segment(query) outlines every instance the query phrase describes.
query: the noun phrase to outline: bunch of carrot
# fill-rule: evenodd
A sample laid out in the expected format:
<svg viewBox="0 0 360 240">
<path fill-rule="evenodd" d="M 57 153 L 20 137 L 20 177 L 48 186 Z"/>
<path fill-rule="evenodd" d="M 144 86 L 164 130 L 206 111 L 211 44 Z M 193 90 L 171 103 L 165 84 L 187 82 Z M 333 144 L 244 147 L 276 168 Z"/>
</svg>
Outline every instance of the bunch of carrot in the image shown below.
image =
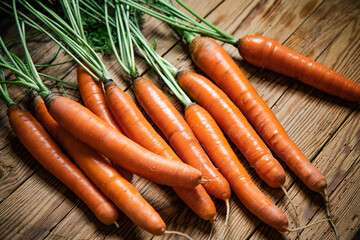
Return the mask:
<svg viewBox="0 0 360 240">
<path fill-rule="evenodd" d="M 120 2 L 128 5 L 174 26 L 177 31 L 186 41 L 189 45 L 190 54 L 195 64 L 227 94 L 250 122 L 267 144 L 312 191 L 324 193 L 328 216 L 331 220 L 327 193 L 326 189 L 327 185 L 325 177 L 317 170 L 289 137 L 271 110 L 256 92 L 229 54 L 219 45 L 208 37 L 232 44 L 238 48 L 241 55 L 245 60 L 257 66 L 275 71 L 297 79 L 328 93 L 349 101 L 360 102 L 360 86 L 330 69 L 283 46 L 268 38 L 260 36 L 249 36 L 239 39 L 214 26 L 196 13 L 179 0 L 175 1 L 199 21 L 195 20 L 178 10 L 167 1 L 157 1 L 131 0 L 127 1 L 119 0 Z M 208 102 L 208 98 L 201 100 L 201 96 L 206 92 L 214 92 L 214 88 L 205 88 L 206 81 L 198 80 L 198 76 L 192 76 L 192 80 L 186 83 L 179 81 L 184 90 L 188 92 L 192 90 L 199 94 L 190 93 L 191 98 L 205 105 L 208 104 L 208 110 L 215 109 L 211 112 L 221 118 L 222 114 L 218 113 L 213 102 Z M 206 37 L 197 37 L 192 33 L 198 33 Z M 157 10 L 155 11 L 142 5 L 146 5 Z M 236 139 L 232 138 L 229 132 L 231 138 L 236 144 Z M 330 224 L 334 227 L 333 223 L 330 219 Z"/>
<path fill-rule="evenodd" d="M 111 42 L 112 32 L 110 25 L 116 29 L 123 38 L 118 39 L 120 55 L 112 42 L 113 50 L 122 66 L 133 82 L 133 89 L 140 104 L 169 141 L 175 153 L 152 127 L 132 100 L 113 82 L 109 73 L 88 44 L 81 28 L 81 17 L 77 16 L 69 25 L 43 4 L 38 5 L 61 24 L 53 24 L 51 18 L 39 12 L 26 1 L 19 1 L 55 33 L 54 41 L 65 41 L 79 58 L 64 48 L 80 64 L 77 70 L 79 89 L 87 109 L 69 99 L 52 95 L 42 83 L 31 63 L 30 72 L 13 71 L 20 81 L 40 94 L 34 100 L 37 117 L 47 130 L 91 180 L 88 180 L 56 145 L 36 121 L 14 104 L 7 94 L 4 87 L 0 88 L 2 97 L 9 109 L 9 119 L 14 130 L 27 149 L 41 164 L 73 190 L 105 224 L 114 223 L 117 217 L 116 208 L 102 194 L 106 196 L 139 226 L 156 235 L 165 233 L 165 224 L 155 211 L 123 176 L 131 180 L 131 174 L 135 173 L 157 183 L 172 186 L 177 193 L 198 216 L 206 220 L 213 219 L 216 213 L 215 207 L 207 193 L 219 199 L 228 200 L 231 194 L 229 185 L 247 208 L 264 222 L 280 231 L 289 231 L 287 217 L 254 184 L 229 145 L 220 128 L 228 135 L 263 180 L 271 187 L 283 187 L 285 180 L 285 171 L 272 155 L 270 148 L 313 191 L 326 193 L 326 179 L 312 164 L 289 137 L 271 110 L 257 93 L 228 53 L 213 40 L 205 37 L 196 37 L 192 32 L 204 34 L 203 29 L 211 37 L 236 45 L 244 59 L 255 65 L 296 78 L 318 88 L 350 101 L 360 101 L 360 87 L 337 73 L 266 38 L 258 36 L 247 36 L 240 40 L 213 26 L 179 1 L 185 9 L 210 27 L 206 28 L 182 14 L 166 1 L 139 1 L 165 13 L 160 19 L 174 25 L 188 43 L 191 57 L 195 63 L 215 84 L 198 74 L 187 71 L 178 72 L 171 64 L 161 59 L 146 45 L 136 24 L 124 20 L 130 16 L 127 4 L 155 17 L 159 15 L 133 1 L 118 0 L 122 4 L 105 1 L 105 8 L 101 18 L 105 19 Z M 139 77 L 135 65 L 132 42 L 137 45 L 151 65 L 185 106 L 185 120 L 161 91 L 149 80 Z M 44 159 L 32 145 L 35 141 L 29 138 L 29 130 L 25 131 L 23 121 L 30 123 L 31 128 L 48 145 L 44 145 L 63 163 Z M 88 193 L 72 187 L 72 181 L 82 181 L 88 191 L 97 192 L 97 196 L 89 199 L 85 197 Z M 58 166 L 71 166 L 78 175 L 63 179 L 66 173 Z M 25 70 L 7 53 L 9 69 Z M 48 34 L 24 14 L 20 14 L 25 23 Z M 116 22 L 108 16 L 107 5 L 114 7 Z M 123 167 L 121 175 L 108 161 Z M 25 46 L 23 27 L 18 24 L 20 35 Z M 126 204 L 133 198 L 139 199 L 130 207 Z M 92 190 L 91 181 L 102 191 Z M 71 7 L 67 1 L 63 0 L 65 9 Z M 80 44 L 85 45 L 84 51 L 78 51 Z M 72 13 L 80 13 L 80 9 L 73 9 Z M 191 27 L 181 21 L 190 21 Z M 14 14 L 18 18 L 15 5 Z M 72 35 L 69 40 L 66 34 Z M 204 182 L 203 175 L 208 181 Z"/>
<path fill-rule="evenodd" d="M 106 224 L 116 223 L 117 211 L 113 205 L 103 194 L 113 201 L 134 223 L 155 235 L 173 232 L 165 230 L 165 224 L 157 212 L 150 206 L 127 180 L 108 163 L 107 158 L 129 171 L 159 183 L 177 187 L 193 189 L 201 182 L 201 173 L 197 170 L 180 162 L 168 160 L 147 150 L 129 139 L 116 129 L 86 108 L 68 98 L 53 95 L 42 82 L 31 59 L 30 55 L 26 47 L 24 22 L 20 25 L 18 14 L 14 3 L 14 13 L 27 60 L 26 64 L 6 49 L 5 44 L 1 44 L 3 51 L 9 60 L 1 56 L 2 66 L 11 70 L 18 79 L 16 83 L 20 83 L 40 94 L 34 100 L 37 117 L 47 130 L 66 151 L 87 176 L 82 173 L 60 149 L 33 117 L 19 108 L 7 95 L 7 91 L 1 91 L 2 98 L 9 108 L 9 120 L 16 134 L 27 149 L 43 166 L 76 193 L 90 208 L 101 221 Z M 111 119 L 111 115 L 104 113 L 108 105 L 103 101 L 88 101 L 91 97 L 103 98 L 102 88 L 97 94 L 87 92 L 92 95 L 86 102 L 99 112 Z M 100 189 L 102 193 L 93 185 L 87 177 Z M 82 75 L 80 67 L 79 72 L 79 79 Z"/>
</svg>

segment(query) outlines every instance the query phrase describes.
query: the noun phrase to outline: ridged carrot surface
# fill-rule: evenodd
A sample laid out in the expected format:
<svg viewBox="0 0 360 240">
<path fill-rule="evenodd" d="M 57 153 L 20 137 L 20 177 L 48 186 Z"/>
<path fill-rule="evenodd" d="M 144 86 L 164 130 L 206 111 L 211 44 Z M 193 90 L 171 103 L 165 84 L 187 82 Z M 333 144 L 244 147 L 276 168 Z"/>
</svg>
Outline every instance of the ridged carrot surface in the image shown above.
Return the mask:
<svg viewBox="0 0 360 240">
<path fill-rule="evenodd" d="M 113 127 L 121 132 L 121 128 L 118 125 L 108 106 L 104 95 L 103 84 L 101 81 L 95 81 L 87 71 L 79 65 L 77 68 L 77 80 L 79 88 L 80 93 L 86 107 L 94 113 L 100 118 L 109 124 Z"/>
</svg>

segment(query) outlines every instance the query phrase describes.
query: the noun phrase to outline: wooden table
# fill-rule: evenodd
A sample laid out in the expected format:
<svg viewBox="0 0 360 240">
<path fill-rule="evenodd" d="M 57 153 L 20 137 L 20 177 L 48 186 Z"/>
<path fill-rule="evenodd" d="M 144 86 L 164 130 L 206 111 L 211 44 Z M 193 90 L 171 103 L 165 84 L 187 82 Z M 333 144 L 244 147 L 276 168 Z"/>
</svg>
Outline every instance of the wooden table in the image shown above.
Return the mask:
<svg viewBox="0 0 360 240">
<path fill-rule="evenodd" d="M 342 239 L 352 239 L 360 227 L 360 196 L 359 192 L 360 176 L 360 112 L 359 104 L 344 101 L 305 85 L 297 81 L 269 71 L 260 69 L 244 62 L 235 48 L 229 45 L 224 45 L 256 89 L 276 115 L 290 136 L 310 160 L 327 178 L 332 210 L 335 223 Z M 32 158 L 13 133 L 8 123 L 5 105 L 1 103 L 0 118 L 0 239 L 185 239 L 172 235 L 154 237 L 133 224 L 124 214 L 120 214 L 118 229 L 113 226 L 106 226 L 99 222 L 88 208 L 69 190 L 60 182 L 45 170 Z M 219 0 L 203 1 L 187 0 L 187 4 L 211 22 L 238 37 L 250 34 L 260 34 L 271 38 L 337 71 L 360 85 L 360 1 L 342 0 L 285 1 Z M 159 186 L 136 176 L 132 183 L 165 220 L 169 230 L 176 230 L 189 234 L 195 239 L 207 239 L 212 225 L 200 219 L 187 208 L 169 187 Z M 230 200 L 231 211 L 229 232 L 226 239 L 296 239 L 296 233 L 279 233 L 264 224 L 247 210 L 234 194 Z M 146 16 L 147 22 L 144 27 L 144 32 L 150 41 L 158 39 L 157 51 L 177 67 L 183 69 L 195 69 L 187 53 L 187 47 L 170 27 Z M 285 186 L 300 215 L 301 225 L 309 224 L 325 218 L 324 200 L 320 194 L 311 191 L 281 162 L 287 174 L 287 178 Z M 280 189 L 272 189 L 259 180 L 254 171 L 234 146 L 234 149 L 259 188 L 288 215 L 290 227 L 294 227 L 294 214 Z M 28 44 L 35 62 L 42 63 L 57 49 L 54 43 L 43 37 L 38 37 Z M 335 239 L 334 234 L 328 223 L 324 222 L 301 232 L 301 239 Z M 72 63 L 45 69 L 44 72 L 71 82 L 76 82 L 76 65 Z M 120 67 L 112 56 L 106 56 L 104 60 L 116 82 L 124 89 L 128 86 L 123 79 Z M 218 212 L 216 217 L 214 239 L 220 235 L 224 228 L 225 208 L 224 202 L 214 199 Z M 21 87 L 12 86 L 9 91 L 14 100 L 26 109 L 31 110 L 28 98 Z M 15 35 L 16 28 L 12 21 L 2 19 L 1 37 L 8 38 Z M 155 80 L 159 79 L 147 66 L 142 59 L 138 58 L 139 72 Z M 73 99 L 81 101 L 77 90 L 69 88 L 67 92 Z M 62 92 L 51 80 L 45 80 L 53 91 Z M 55 62 L 60 62 L 68 58 L 61 52 Z M 169 95 L 174 104 L 182 111 L 181 104 Z M 132 90 L 127 90 L 128 94 L 133 97 Z M 21 47 L 15 53 L 22 54 Z"/>
</svg>

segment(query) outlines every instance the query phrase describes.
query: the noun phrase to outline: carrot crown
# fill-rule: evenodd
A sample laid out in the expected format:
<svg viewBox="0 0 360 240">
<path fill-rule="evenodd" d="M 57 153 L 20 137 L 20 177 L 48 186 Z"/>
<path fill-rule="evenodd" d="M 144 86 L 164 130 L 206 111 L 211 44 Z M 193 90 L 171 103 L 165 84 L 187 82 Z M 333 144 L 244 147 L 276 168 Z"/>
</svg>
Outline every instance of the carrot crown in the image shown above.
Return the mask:
<svg viewBox="0 0 360 240">
<path fill-rule="evenodd" d="M 105 18 L 106 28 L 108 32 L 111 46 L 114 53 L 118 62 L 126 73 L 133 78 L 137 78 L 139 75 L 136 67 L 134 53 L 133 44 L 130 32 L 129 21 L 130 15 L 129 6 L 125 6 L 122 4 L 110 4 L 114 10 L 114 18 L 110 18 L 108 10 L 108 5 L 109 1 L 105 0 L 104 8 L 105 12 Z M 117 50 L 113 39 L 112 32 L 113 32 L 109 22 L 114 26 L 116 31 L 116 35 L 118 39 L 119 47 L 119 53 Z"/>
<path fill-rule="evenodd" d="M 5 83 L 3 83 L 5 80 L 5 75 L 2 67 L 1 70 L 1 81 L 2 83 L 0 85 L 0 98 L 6 105 L 8 107 L 14 104 L 16 103 L 10 98 L 7 88 L 7 87 Z"/>
<path fill-rule="evenodd" d="M 140 52 L 148 63 L 158 74 L 165 83 L 171 90 L 180 101 L 186 106 L 187 106 L 193 103 L 190 99 L 177 83 L 175 78 L 178 72 L 176 68 L 158 54 L 156 52 L 149 44 L 144 36 L 141 32 L 140 27 L 133 20 L 129 23 L 134 42 Z"/>
</svg>

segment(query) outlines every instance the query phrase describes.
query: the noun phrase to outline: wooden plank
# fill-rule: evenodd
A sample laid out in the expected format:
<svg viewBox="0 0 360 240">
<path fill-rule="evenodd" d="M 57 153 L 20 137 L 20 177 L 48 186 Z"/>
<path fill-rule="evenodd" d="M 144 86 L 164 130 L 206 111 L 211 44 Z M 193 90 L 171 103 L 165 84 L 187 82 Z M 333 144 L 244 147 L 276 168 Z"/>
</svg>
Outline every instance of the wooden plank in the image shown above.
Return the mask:
<svg viewBox="0 0 360 240">
<path fill-rule="evenodd" d="M 0 160 L 0 203 L 5 199 L 19 186 L 29 177 L 41 167 L 39 165 L 24 148 L 22 144 L 17 140 L 15 140 L 4 149 L 1 151 Z"/>
<path fill-rule="evenodd" d="M 36 238 L 40 239 L 46 235 L 67 213 L 74 205 L 78 198 L 69 190 L 57 180 L 43 169 L 40 170 L 19 187 L 7 198 L 0 204 L 0 224 L 2 231 L 0 231 L 0 239 L 19 239 Z"/>
<path fill-rule="evenodd" d="M 210 1 L 205 8 L 199 1 L 189 1 L 190 5 L 206 15 L 210 13 L 208 18 L 229 32 L 235 31 L 235 36 L 242 36 L 242 33 L 260 33 L 273 38 L 313 58 L 321 57 L 317 59 L 335 68 L 350 78 L 359 76 L 358 55 L 358 22 L 357 17 L 359 8 L 354 1 L 342 2 L 328 1 L 295 2 L 261 1 L 224 1 L 219 6 L 219 1 Z M 350 165 L 359 150 L 351 150 L 347 157 L 343 155 L 328 163 L 329 156 L 347 153 L 349 147 L 341 148 L 340 142 L 354 146 L 354 141 L 359 140 L 359 135 L 339 140 L 351 133 L 351 127 L 358 123 L 358 115 L 351 115 L 355 105 L 345 103 L 297 82 L 267 71 L 257 73 L 258 69 L 242 62 L 236 50 L 232 50 L 232 54 L 249 77 L 256 73 L 250 80 L 273 109 L 293 139 L 304 151 L 328 177 L 330 185 L 329 189 L 341 192 L 345 186 L 341 185 L 357 173 L 346 172 L 346 168 L 351 169 Z M 118 229 L 102 225 L 92 214 L 83 203 L 79 203 L 73 195 L 71 204 L 59 203 L 60 198 L 52 199 L 44 198 L 44 201 L 56 202 L 42 212 L 40 218 L 33 221 L 27 218 L 16 220 L 14 225 L 0 224 L 10 229 L 10 237 L 19 238 L 33 235 L 37 238 L 58 239 L 68 238 L 75 239 L 148 239 L 152 238 L 149 234 L 133 225 L 124 215 L 120 216 L 120 221 L 123 225 Z M 13 154 L 9 144 L 16 140 L 8 125 L 5 111 L 1 109 L 0 122 L 4 127 L 0 129 L 0 153 L 3 176 L 0 180 L 1 185 L 7 183 L 0 191 L 5 200 L 0 205 L 0 209 L 6 203 L 11 212 L 23 212 L 9 203 L 25 192 L 31 197 L 35 186 L 29 183 L 39 175 L 48 173 L 42 172 L 30 175 L 39 168 L 37 163 L 28 156 L 17 141 L 19 154 Z M 196 239 L 207 239 L 210 228 L 210 224 L 197 218 L 177 197 L 170 188 L 158 186 L 140 178 L 135 178 L 135 185 L 149 202 L 154 205 L 166 222 L 169 230 L 178 230 L 188 233 Z M 243 207 L 236 197 L 231 197 L 232 223 L 227 239 L 236 239 L 240 236 L 246 238 L 261 239 L 295 238 L 295 234 L 282 235 L 264 225 Z M 177 44 L 177 36 L 165 25 L 158 26 L 160 30 L 154 31 L 156 20 L 144 28 L 149 40 L 157 38 L 160 44 L 158 50 L 179 67 L 193 69 L 184 44 Z M 311 192 L 298 180 L 293 185 L 293 174 L 288 173 L 287 187 L 297 206 L 303 211 L 302 219 L 309 219 L 313 222 L 323 217 L 321 209 L 323 202 L 320 196 Z M 287 200 L 283 200 L 281 191 L 269 188 L 255 177 L 255 183 L 288 214 L 290 219 L 292 211 L 288 206 Z M 342 223 L 341 233 L 350 238 L 358 225 L 356 217 L 350 225 L 350 230 L 346 228 L 347 221 L 337 219 L 350 219 L 353 215 L 349 212 L 340 215 L 343 205 L 334 211 L 337 224 Z M 121 77 L 121 70 L 112 57 L 107 57 L 105 61 L 116 81 L 123 88 L 128 86 Z M 320 227 L 303 231 L 302 235 L 311 238 L 312 236 L 329 238 L 333 236 L 326 223 Z M 219 236 L 223 230 L 224 204 L 220 201 L 215 201 L 219 214 L 218 220 L 215 224 L 215 237 Z M 70 81 L 75 82 L 74 64 L 69 67 L 63 66 L 56 68 L 56 73 Z M 345 197 L 349 206 L 359 206 L 357 201 L 353 200 L 356 182 Z M 18 160 L 25 156 L 35 165 L 16 172 L 8 170 L 22 167 L 23 163 Z M 23 103 L 27 109 L 31 109 L 19 88 L 13 90 L 17 100 Z M 70 90 L 70 94 L 73 99 L 80 100 L 76 90 Z M 34 212 L 40 210 L 27 199 L 26 202 Z M 174 97 L 170 97 L 181 112 L 182 106 Z M 141 61 L 139 71 L 144 72 L 148 67 Z M 178 239 L 174 236 L 164 236 L 153 239 Z M 250 171 L 251 177 L 256 176 L 246 162 L 245 167 Z M 342 200 L 337 200 L 332 204 L 336 206 L 342 205 Z M 156 81 L 154 74 L 150 72 L 145 76 L 151 76 Z M 348 129 L 337 132 L 341 126 Z M 14 178 L 16 182 L 14 187 L 10 183 Z M 24 231 L 18 231 L 22 228 L 31 229 Z M 6 222 L 12 220 L 7 215 Z M 43 59 L 40 53 L 38 61 Z M 46 70 L 52 74 L 54 70 Z M 56 92 L 61 91 L 54 86 Z M 127 92 L 133 97 L 132 91 Z M 326 235 L 320 236 L 326 230 Z M 230 46 L 224 46 L 230 50 Z"/>
</svg>

